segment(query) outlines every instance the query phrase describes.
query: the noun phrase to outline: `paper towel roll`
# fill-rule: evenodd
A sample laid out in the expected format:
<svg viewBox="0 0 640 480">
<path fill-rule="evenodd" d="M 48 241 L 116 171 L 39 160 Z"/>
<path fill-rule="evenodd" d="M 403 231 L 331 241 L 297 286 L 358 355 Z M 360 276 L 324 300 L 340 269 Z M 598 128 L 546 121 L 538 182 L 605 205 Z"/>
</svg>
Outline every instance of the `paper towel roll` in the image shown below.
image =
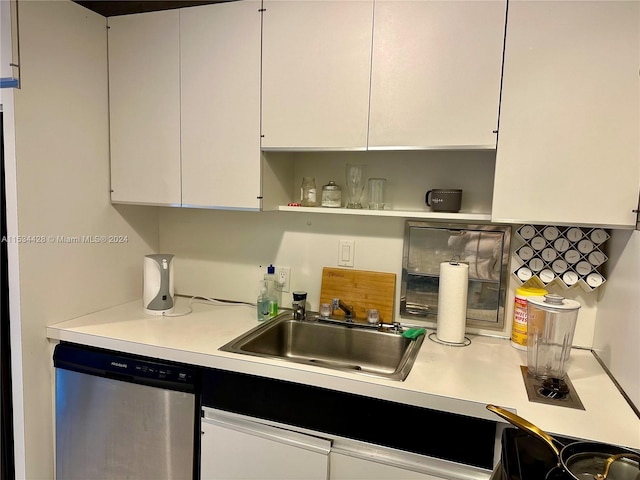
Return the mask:
<svg viewBox="0 0 640 480">
<path fill-rule="evenodd" d="M 440 266 L 439 291 L 438 296 L 437 330 L 436 335 L 437 339 L 443 342 L 458 344 L 463 344 L 465 340 L 464 333 L 465 335 L 467 303 L 468 283 L 468 264 L 458 263 L 442 262 Z"/>
</svg>

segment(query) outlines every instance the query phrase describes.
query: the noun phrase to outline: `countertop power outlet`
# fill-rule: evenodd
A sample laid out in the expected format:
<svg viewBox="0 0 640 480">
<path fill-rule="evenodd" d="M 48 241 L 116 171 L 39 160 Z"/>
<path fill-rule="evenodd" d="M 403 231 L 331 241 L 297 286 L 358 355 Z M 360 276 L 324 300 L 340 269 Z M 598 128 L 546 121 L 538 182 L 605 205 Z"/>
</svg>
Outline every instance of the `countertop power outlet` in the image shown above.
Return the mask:
<svg viewBox="0 0 640 480">
<path fill-rule="evenodd" d="M 290 292 L 290 285 L 291 267 L 276 267 L 276 280 L 283 285 L 282 292 Z"/>
</svg>

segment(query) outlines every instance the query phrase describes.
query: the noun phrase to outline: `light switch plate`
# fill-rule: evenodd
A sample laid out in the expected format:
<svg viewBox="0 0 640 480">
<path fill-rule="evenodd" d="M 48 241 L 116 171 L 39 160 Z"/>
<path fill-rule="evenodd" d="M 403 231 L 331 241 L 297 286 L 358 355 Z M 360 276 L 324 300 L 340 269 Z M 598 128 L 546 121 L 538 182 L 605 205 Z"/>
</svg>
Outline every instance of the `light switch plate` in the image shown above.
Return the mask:
<svg viewBox="0 0 640 480">
<path fill-rule="evenodd" d="M 354 267 L 354 260 L 355 240 L 340 240 L 339 243 L 338 262 L 338 266 Z"/>
</svg>

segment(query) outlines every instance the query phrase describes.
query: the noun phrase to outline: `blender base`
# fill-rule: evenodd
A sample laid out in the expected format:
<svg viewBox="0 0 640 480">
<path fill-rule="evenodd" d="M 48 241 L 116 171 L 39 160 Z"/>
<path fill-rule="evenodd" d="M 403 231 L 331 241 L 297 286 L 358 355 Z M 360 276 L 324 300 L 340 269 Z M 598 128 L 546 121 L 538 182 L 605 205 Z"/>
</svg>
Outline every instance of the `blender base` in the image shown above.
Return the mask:
<svg viewBox="0 0 640 480">
<path fill-rule="evenodd" d="M 529 375 L 527 366 L 521 366 L 521 371 L 526 389 L 529 401 L 534 402 L 571 408 L 585 410 L 583 405 L 568 376 L 564 378 L 564 382 L 558 382 L 552 379 L 548 382 L 539 379 Z"/>
</svg>

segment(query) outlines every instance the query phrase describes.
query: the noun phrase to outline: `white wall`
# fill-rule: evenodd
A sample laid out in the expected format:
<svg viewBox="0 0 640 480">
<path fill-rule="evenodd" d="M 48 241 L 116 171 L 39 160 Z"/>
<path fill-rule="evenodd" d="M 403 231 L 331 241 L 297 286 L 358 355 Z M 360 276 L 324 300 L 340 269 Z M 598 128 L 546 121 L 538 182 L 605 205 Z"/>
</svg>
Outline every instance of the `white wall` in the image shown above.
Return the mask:
<svg viewBox="0 0 640 480">
<path fill-rule="evenodd" d="M 396 273 L 399 282 L 401 276 L 403 220 L 398 218 L 362 217 L 284 212 L 265 212 L 261 213 L 163 208 L 160 212 L 160 247 L 163 252 L 175 254 L 176 292 L 187 295 L 197 295 L 254 302 L 259 292 L 258 283 L 270 263 L 292 267 L 291 290 L 307 290 L 310 309 L 318 310 L 322 270 L 322 266 L 337 266 L 339 239 L 355 239 L 355 268 Z M 283 305 L 291 306 L 291 295 L 284 294 Z"/>
<path fill-rule="evenodd" d="M 597 321 L 595 330 L 594 349 L 609 369 L 636 407 L 640 409 L 640 231 L 614 231 L 610 240 L 609 279 L 604 286 L 606 290 L 598 305 Z"/>
<path fill-rule="evenodd" d="M 291 289 L 307 290 L 311 309 L 318 310 L 322 270 L 324 266 L 337 267 L 339 239 L 355 239 L 355 269 L 396 273 L 396 293 L 395 316 L 399 318 L 399 303 L 405 218 L 397 218 L 287 212 L 264 212 L 260 213 L 162 208 L 160 212 L 160 247 L 163 252 L 174 254 L 177 293 L 255 302 L 258 292 L 258 283 L 269 264 L 292 267 Z M 579 288 L 565 289 L 553 286 L 549 290 L 580 302 L 582 306 L 574 340 L 575 345 L 592 347 L 598 292 L 586 292 Z M 510 336 L 514 293 L 519 284 L 511 275 L 506 304 L 504 336 Z M 284 294 L 283 306 L 291 306 L 291 296 Z M 495 334 L 495 330 L 483 332 Z"/>
<path fill-rule="evenodd" d="M 14 92 L 15 113 L 15 157 L 6 158 L 7 163 L 15 163 L 15 176 L 6 179 L 17 191 L 17 231 L 9 231 L 10 235 L 41 236 L 42 243 L 23 243 L 18 245 L 19 271 L 13 265 L 9 275 L 20 280 L 19 292 L 12 292 L 13 312 L 20 312 L 10 320 L 21 329 L 22 365 L 13 365 L 15 386 L 22 382 L 24 390 L 15 395 L 24 402 L 15 406 L 18 413 L 24 411 L 24 447 L 20 438 L 16 438 L 18 474 L 25 469 L 25 479 L 44 479 L 53 477 L 52 374 L 50 350 L 44 331 L 47 325 L 141 297 L 142 255 L 155 251 L 158 244 L 158 209 L 142 207 L 112 207 L 109 197 L 109 158 L 106 19 L 68 0 L 20 2 L 21 89 Z M 57 238 L 83 236 L 123 235 L 127 240 L 123 243 L 64 243 Z"/>
</svg>

